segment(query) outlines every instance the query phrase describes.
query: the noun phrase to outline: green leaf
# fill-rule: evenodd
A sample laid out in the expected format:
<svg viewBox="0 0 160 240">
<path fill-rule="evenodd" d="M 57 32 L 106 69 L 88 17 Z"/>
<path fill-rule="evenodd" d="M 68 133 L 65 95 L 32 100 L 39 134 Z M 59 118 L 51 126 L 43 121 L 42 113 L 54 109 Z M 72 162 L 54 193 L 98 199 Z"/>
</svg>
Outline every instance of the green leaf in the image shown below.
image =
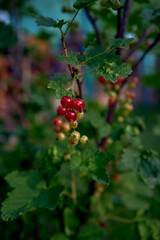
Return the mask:
<svg viewBox="0 0 160 240">
<path fill-rule="evenodd" d="M 70 208 L 68 207 L 64 209 L 64 221 L 65 231 L 66 235 L 73 235 L 76 231 L 76 230 L 79 225 L 79 220 L 77 215 L 75 211 L 75 208 Z"/>
<path fill-rule="evenodd" d="M 67 75 L 66 74 L 62 74 L 58 73 L 53 79 L 53 80 L 50 81 L 47 87 L 48 88 L 52 89 L 53 91 L 54 89 L 55 94 L 57 99 L 59 99 L 66 95 L 71 96 L 72 96 L 72 93 L 70 89 L 69 92 L 66 88 L 66 83 L 70 82 L 71 80 L 72 82 L 72 79 L 68 79 Z"/>
<path fill-rule="evenodd" d="M 153 220 L 153 219 L 151 220 L 145 220 L 143 221 L 138 223 L 138 228 L 139 234 L 141 238 L 141 239 L 146 240 L 151 240 L 149 239 L 157 240 L 159 239 L 160 229 L 160 222 L 157 220 Z"/>
<path fill-rule="evenodd" d="M 36 22 L 38 26 L 51 27 L 58 28 L 62 28 L 62 26 L 66 24 L 66 20 L 65 22 L 64 19 L 56 21 L 54 19 L 47 17 L 45 17 L 41 15 L 38 15 L 33 17 L 36 19 Z"/>
<path fill-rule="evenodd" d="M 105 49 L 102 47 L 98 47 L 88 51 L 82 56 L 78 57 L 82 64 L 83 62 L 85 63 L 94 70 L 95 70 L 99 77 L 99 75 L 101 75 L 106 79 L 112 82 L 116 82 L 119 77 L 127 77 L 132 71 L 128 64 L 122 61 L 121 57 L 120 56 L 115 54 L 114 50 L 108 53 L 106 53 L 106 49 Z M 108 52 L 110 50 L 109 48 Z"/>
<path fill-rule="evenodd" d="M 58 55 L 56 56 L 56 60 L 61 61 L 63 61 L 69 64 L 72 64 L 77 66 L 81 64 L 80 63 L 78 59 L 77 55 L 81 53 L 73 52 L 72 51 L 68 53 L 69 56 L 68 57 L 64 56 L 62 55 L 64 54 Z"/>
<path fill-rule="evenodd" d="M 84 226 L 83 226 L 80 231 L 78 235 L 78 240 L 106 240 L 107 238 L 106 239 L 106 234 L 104 230 L 100 227 L 95 225 L 88 224 Z"/>
<path fill-rule="evenodd" d="M 47 188 L 45 183 L 41 176 L 37 171 L 31 170 L 32 171 L 18 172 L 16 171 L 11 173 L 6 176 L 7 181 L 14 190 L 12 191 L 8 194 L 8 198 L 3 202 L 1 212 L 2 210 L 2 219 L 7 222 L 10 218 L 12 220 L 25 213 L 25 212 L 32 211 L 38 208 L 47 208 L 51 210 L 53 210 L 56 208 L 59 198 L 60 193 L 62 192 L 63 188 L 61 185 L 56 185 L 49 188 Z"/>
<path fill-rule="evenodd" d="M 147 184 L 153 187 L 154 185 L 159 184 L 160 184 L 160 160 L 155 156 L 154 152 L 149 150 L 147 151 L 143 151 L 139 152 L 138 150 L 130 148 L 124 150 L 124 154 L 121 161 L 121 167 L 126 170 L 132 170 L 138 173 L 144 180 Z"/>
<path fill-rule="evenodd" d="M 71 161 L 70 166 L 75 169 L 77 169 L 76 168 L 90 176 L 92 179 L 103 184 L 109 184 L 109 178 L 107 174 L 106 168 L 105 168 L 108 162 L 111 160 L 109 156 L 108 155 L 98 151 L 96 148 L 92 148 L 85 150 L 81 154 L 73 153 L 71 156 Z"/>
<path fill-rule="evenodd" d="M 116 39 L 110 39 L 109 42 L 109 46 L 112 48 L 129 48 L 129 43 L 130 45 L 131 41 L 135 40 L 133 38 L 123 39 L 120 38 Z"/>
<path fill-rule="evenodd" d="M 99 112 L 93 110 L 89 110 L 86 115 L 86 117 L 92 126 L 96 129 L 97 129 L 99 137 L 102 138 L 108 136 L 111 132 L 111 126 L 107 123 L 106 123 L 105 119 L 101 116 Z"/>
<path fill-rule="evenodd" d="M 69 240 L 64 234 L 60 233 L 59 233 L 55 235 L 50 239 L 53 240 Z"/>
<path fill-rule="evenodd" d="M 149 201 L 153 195 L 153 193 L 151 189 L 149 188 L 148 187 L 136 173 L 132 172 L 128 172 L 120 175 L 121 177 L 119 181 L 117 182 L 116 183 L 115 190 L 114 194 L 119 195 L 123 203 L 128 209 L 133 210 L 143 209 L 144 210 L 149 209 L 150 205 L 150 201 Z"/>
<path fill-rule="evenodd" d="M 99 0 L 76 0 L 76 1 L 73 5 L 73 7 L 77 9 L 77 10 L 81 10 L 79 9 L 84 8 L 93 3 L 97 2 Z"/>
</svg>

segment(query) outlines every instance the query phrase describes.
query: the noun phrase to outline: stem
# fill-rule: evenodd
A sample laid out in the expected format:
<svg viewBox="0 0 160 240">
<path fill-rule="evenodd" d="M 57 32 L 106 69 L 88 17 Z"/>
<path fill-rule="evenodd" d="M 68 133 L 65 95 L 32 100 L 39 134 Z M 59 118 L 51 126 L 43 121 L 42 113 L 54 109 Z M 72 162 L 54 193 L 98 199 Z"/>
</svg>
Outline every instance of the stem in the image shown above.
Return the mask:
<svg viewBox="0 0 160 240">
<path fill-rule="evenodd" d="M 108 49 L 107 49 L 103 52 L 96 55 L 86 60 L 87 61 L 82 62 L 82 64 L 85 64 L 89 61 L 102 55 L 106 53 L 108 53 L 114 49 L 115 48 L 110 48 Z"/>
<path fill-rule="evenodd" d="M 128 224 L 130 223 L 134 223 L 139 220 L 135 219 L 128 219 L 116 216 L 112 215 L 107 215 L 107 217 L 105 218 L 109 219 L 119 222 Z"/>
<path fill-rule="evenodd" d="M 92 71 L 91 71 L 87 73 L 80 75 L 79 78 L 83 77 L 87 75 L 95 72 L 95 70 L 94 70 Z"/>
<path fill-rule="evenodd" d="M 79 11 L 80 10 L 77 10 L 70 23 L 69 23 L 67 28 L 64 34 L 65 37 L 69 29 L 77 15 Z"/>
<path fill-rule="evenodd" d="M 125 61 L 126 61 L 136 52 L 138 48 L 147 36 L 154 30 L 155 26 L 153 23 L 152 25 L 150 25 L 142 35 L 141 37 L 135 46 L 130 52 L 126 58 L 125 57 Z"/>
<path fill-rule="evenodd" d="M 64 52 L 65 56 L 68 57 L 68 52 L 66 46 L 65 39 L 65 35 L 62 31 L 61 29 L 61 39 Z M 71 73 L 71 77 L 73 73 L 72 74 L 72 69 L 70 64 L 67 64 L 70 72 Z"/>
<path fill-rule="evenodd" d="M 78 78 L 76 80 L 79 92 L 79 96 L 82 100 L 82 97 L 83 99 L 82 92 L 81 84 Z"/>
<path fill-rule="evenodd" d="M 86 7 L 85 10 L 86 14 L 92 25 L 96 34 L 98 42 L 100 45 L 103 45 L 103 41 L 99 31 L 96 24 L 96 19 L 92 17 L 90 13 Z"/>
<path fill-rule="evenodd" d="M 73 203 L 76 204 L 77 204 L 77 200 L 76 185 L 76 179 L 74 171 L 71 171 L 71 183 L 72 195 Z"/>
</svg>

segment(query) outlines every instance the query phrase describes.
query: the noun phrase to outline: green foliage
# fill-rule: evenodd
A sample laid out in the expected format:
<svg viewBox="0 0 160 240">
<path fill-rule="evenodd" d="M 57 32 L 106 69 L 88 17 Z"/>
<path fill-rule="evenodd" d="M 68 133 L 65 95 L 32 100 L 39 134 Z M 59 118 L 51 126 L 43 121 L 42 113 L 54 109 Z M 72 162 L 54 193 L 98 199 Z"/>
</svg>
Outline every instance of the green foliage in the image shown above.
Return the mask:
<svg viewBox="0 0 160 240">
<path fill-rule="evenodd" d="M 133 38 L 123 39 L 120 38 L 116 39 L 110 39 L 109 42 L 109 46 L 112 48 L 129 48 L 129 44 L 134 40 Z"/>
<path fill-rule="evenodd" d="M 138 229 L 140 236 L 142 240 L 148 240 L 150 239 L 157 240 L 159 239 L 160 229 L 160 222 L 156 220 L 157 221 L 153 220 L 155 221 L 151 220 L 153 221 L 149 220 L 145 220 L 147 221 L 143 221 L 139 223 L 138 224 Z M 157 227 L 158 224 L 158 229 Z"/>
<path fill-rule="evenodd" d="M 135 149 L 131 148 L 129 148 L 124 150 L 124 154 L 120 165 L 124 170 L 132 170 L 136 172 L 143 178 L 145 182 L 151 186 L 155 186 L 156 184 L 160 184 L 160 161 L 157 157 L 153 151 L 139 151 Z"/>
<path fill-rule="evenodd" d="M 2 22 L 0 22 L 0 30 L 1 28 L 0 33 L 0 49 L 9 48 L 13 47 L 17 42 L 17 37 L 13 30 L 14 29 L 10 26 L 12 25 L 6 25 Z"/>
<path fill-rule="evenodd" d="M 160 74 L 158 71 L 157 73 L 144 76 L 143 77 L 142 81 L 143 79 L 143 85 L 145 86 L 152 87 L 154 88 L 160 92 L 160 87 L 159 74 Z"/>
<path fill-rule="evenodd" d="M 54 19 L 47 17 L 41 16 L 43 15 L 37 15 L 39 16 L 34 16 L 36 20 L 36 22 L 38 26 L 51 27 L 58 28 L 62 28 L 62 26 L 66 24 L 66 20 L 65 22 L 64 19 L 56 21 Z"/>
<path fill-rule="evenodd" d="M 105 240 L 106 238 L 106 234 L 104 230 L 100 227 L 95 225 L 88 224 L 84 226 L 83 226 L 78 235 L 78 240 Z"/>
<path fill-rule="evenodd" d="M 47 208 L 53 211 L 56 207 L 59 199 L 59 194 L 62 192 L 63 188 L 62 186 L 57 184 L 57 185 L 47 188 L 45 183 L 44 181 L 38 172 L 33 170 L 29 170 L 31 171 L 21 172 L 13 172 L 7 175 L 6 178 L 7 181 L 14 190 L 8 194 L 8 198 L 3 202 L 2 209 L 2 219 L 7 222 L 10 218 L 12 220 L 25 213 L 25 212 L 32 211 L 38 208 Z"/>
<path fill-rule="evenodd" d="M 79 54 L 81 53 L 73 52 L 69 52 L 68 55 L 70 56 L 67 57 L 63 55 L 64 54 L 58 55 L 56 56 L 56 60 L 60 61 L 64 61 L 69 64 L 72 64 L 77 66 L 81 64 L 80 63 L 78 60 L 78 54 Z"/>
<path fill-rule="evenodd" d="M 78 10 L 82 9 L 82 8 L 86 7 L 91 4 L 97 2 L 97 0 L 76 0 L 76 1 L 73 5 L 73 7 L 77 9 Z"/>
<path fill-rule="evenodd" d="M 88 149 L 79 154 L 76 152 L 71 155 L 71 161 L 70 165 L 72 169 L 78 169 L 82 172 L 86 173 L 88 175 L 94 180 L 103 184 L 109 184 L 109 178 L 107 174 L 106 166 L 107 164 L 110 160 L 110 156 L 98 151 L 95 147 Z"/>
<path fill-rule="evenodd" d="M 64 209 L 64 221 L 65 231 L 66 235 L 72 235 L 76 233 L 76 230 L 80 223 L 79 224 L 79 220 L 76 213 L 75 208 L 70 208 L 68 207 Z"/>
<path fill-rule="evenodd" d="M 71 96 L 72 96 L 72 92 L 71 91 L 66 89 L 66 84 L 72 80 L 70 78 L 69 80 L 66 74 L 62 74 L 58 73 L 54 78 L 53 76 L 53 80 L 50 81 L 47 87 L 48 88 L 54 90 L 54 92 L 56 96 L 56 98 L 60 99 L 61 98 L 66 95 Z"/>
<path fill-rule="evenodd" d="M 55 235 L 50 239 L 53 240 L 69 240 L 64 234 L 60 233 L 59 233 Z"/>
</svg>

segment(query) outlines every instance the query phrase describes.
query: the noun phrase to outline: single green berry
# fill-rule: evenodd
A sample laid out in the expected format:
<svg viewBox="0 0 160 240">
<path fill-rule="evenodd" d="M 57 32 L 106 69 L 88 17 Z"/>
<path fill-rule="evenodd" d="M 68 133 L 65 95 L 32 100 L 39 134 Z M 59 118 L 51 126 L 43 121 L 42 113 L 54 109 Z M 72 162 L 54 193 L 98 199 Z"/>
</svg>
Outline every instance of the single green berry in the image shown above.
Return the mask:
<svg viewBox="0 0 160 240">
<path fill-rule="evenodd" d="M 71 137 L 72 141 L 76 141 L 80 139 L 80 133 L 77 131 L 73 131 L 71 135 Z"/>
<path fill-rule="evenodd" d="M 89 142 L 88 137 L 84 135 L 80 138 L 80 142 L 83 144 L 85 144 Z"/>
<path fill-rule="evenodd" d="M 113 139 L 109 137 L 107 140 L 107 142 L 110 146 L 113 142 Z"/>
<path fill-rule="evenodd" d="M 73 121 L 70 123 L 70 127 L 75 129 L 76 128 L 78 127 L 78 122 L 77 121 Z"/>
<path fill-rule="evenodd" d="M 112 9 L 114 10 L 118 10 L 120 7 L 120 1 L 118 0 L 111 0 L 109 1 L 113 2 Z"/>
<path fill-rule="evenodd" d="M 61 128 L 63 132 L 69 132 L 71 129 L 70 124 L 66 122 L 64 124 L 63 122 Z"/>
<path fill-rule="evenodd" d="M 61 132 L 57 134 L 57 139 L 60 141 L 64 141 L 66 137 L 64 133 L 62 132 Z"/>
<path fill-rule="evenodd" d="M 139 129 L 137 127 L 133 127 L 132 132 L 134 136 L 138 136 L 140 133 Z"/>
<path fill-rule="evenodd" d="M 81 120 L 82 119 L 84 118 L 84 112 L 77 112 L 77 119 Z"/>
<path fill-rule="evenodd" d="M 124 122 L 124 118 L 121 116 L 120 115 L 117 119 L 118 123 L 123 123 Z"/>
</svg>

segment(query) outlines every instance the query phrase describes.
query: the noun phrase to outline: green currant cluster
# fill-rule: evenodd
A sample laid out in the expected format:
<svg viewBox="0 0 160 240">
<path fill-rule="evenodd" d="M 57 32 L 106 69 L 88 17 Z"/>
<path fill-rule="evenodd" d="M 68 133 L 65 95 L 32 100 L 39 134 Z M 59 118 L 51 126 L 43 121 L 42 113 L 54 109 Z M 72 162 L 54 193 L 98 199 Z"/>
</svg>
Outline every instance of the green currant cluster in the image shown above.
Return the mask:
<svg viewBox="0 0 160 240">
<path fill-rule="evenodd" d="M 76 129 L 78 126 L 77 118 L 79 120 L 83 119 L 84 115 L 84 113 L 83 111 L 85 107 L 85 103 L 82 99 L 78 98 L 74 100 L 69 96 L 63 96 L 61 100 L 61 104 L 57 109 L 57 114 L 60 116 L 64 116 L 67 121 L 68 122 L 63 122 L 63 120 L 62 119 L 58 117 L 54 119 L 53 124 L 54 122 L 54 130 L 57 134 L 57 139 L 60 141 L 62 141 L 66 139 L 66 134 L 70 132 L 71 129 Z M 71 145 L 76 146 L 79 142 L 79 141 L 83 144 L 87 143 L 88 141 L 88 137 L 84 135 L 82 136 L 81 137 L 79 132 L 74 130 L 71 134 L 68 139 L 68 141 Z"/>
</svg>

